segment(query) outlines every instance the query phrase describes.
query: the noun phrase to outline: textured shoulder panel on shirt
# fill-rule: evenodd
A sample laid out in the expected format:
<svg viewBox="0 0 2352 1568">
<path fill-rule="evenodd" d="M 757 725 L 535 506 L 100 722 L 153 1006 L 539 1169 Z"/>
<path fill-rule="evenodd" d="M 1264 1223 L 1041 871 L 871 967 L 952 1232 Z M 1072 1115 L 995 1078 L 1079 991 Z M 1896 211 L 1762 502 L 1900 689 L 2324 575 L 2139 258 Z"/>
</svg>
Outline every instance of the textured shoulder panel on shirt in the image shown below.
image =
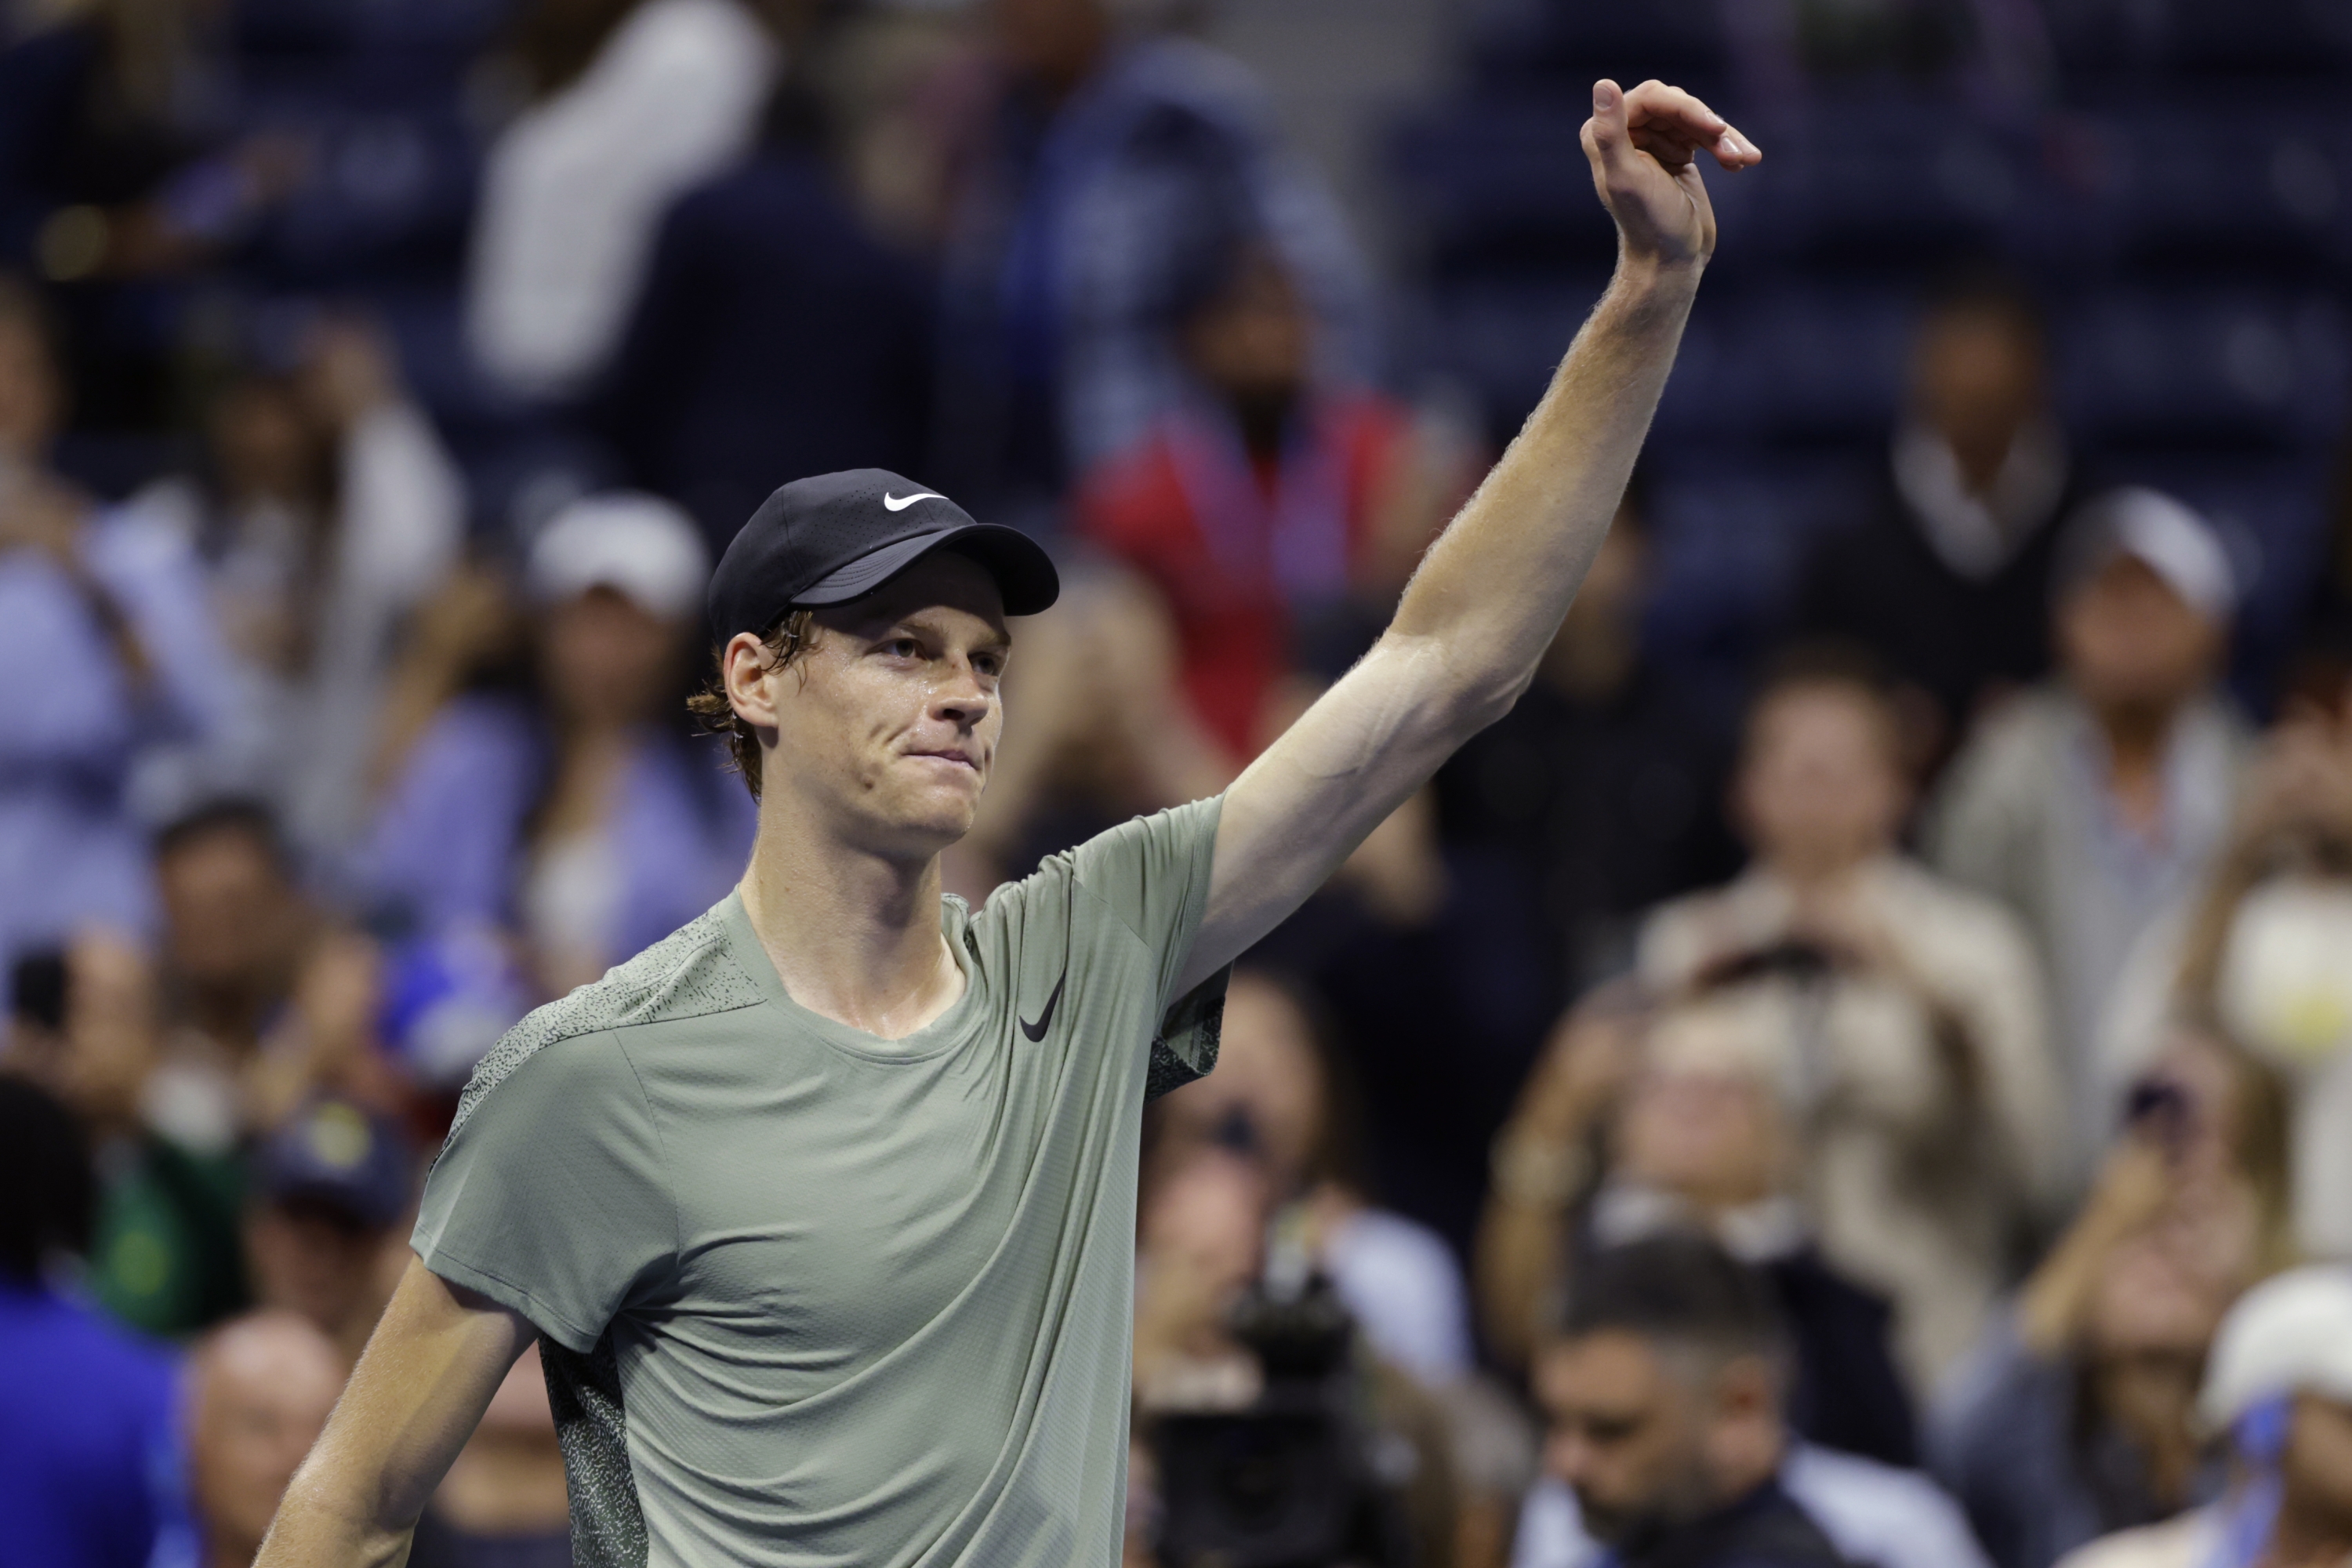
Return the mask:
<svg viewBox="0 0 2352 1568">
<path fill-rule="evenodd" d="M 460 1100 L 450 1131 L 453 1138 L 482 1099 L 540 1049 L 561 1040 L 633 1024 L 696 1017 L 759 1005 L 763 995 L 728 951 L 721 923 L 715 910 L 705 913 L 595 981 L 531 1012 L 505 1035 L 478 1063 Z"/>
</svg>

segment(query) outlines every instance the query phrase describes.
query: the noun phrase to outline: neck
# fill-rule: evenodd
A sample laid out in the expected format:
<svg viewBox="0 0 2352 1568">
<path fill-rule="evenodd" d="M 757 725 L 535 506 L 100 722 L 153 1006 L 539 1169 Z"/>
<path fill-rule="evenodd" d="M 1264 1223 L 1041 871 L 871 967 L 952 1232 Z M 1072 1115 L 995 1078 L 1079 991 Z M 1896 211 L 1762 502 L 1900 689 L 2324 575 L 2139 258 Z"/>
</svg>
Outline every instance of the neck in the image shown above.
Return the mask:
<svg viewBox="0 0 2352 1568">
<path fill-rule="evenodd" d="M 2282 1502 L 2269 1547 L 2262 1560 L 2262 1568 L 2338 1568 L 2352 1561 L 2352 1519 L 2331 1510 L 2317 1510 L 2300 1505 L 2291 1492 Z"/>
<path fill-rule="evenodd" d="M 824 837 L 787 817 L 786 802 L 763 802 L 760 836 L 740 889 L 753 929 L 793 999 L 824 1016 L 889 1040 L 903 1037 L 936 1019 L 961 994 L 964 979 L 940 931 L 941 879 L 938 856 L 904 860 Z"/>
<path fill-rule="evenodd" d="M 1809 847 L 1801 850 L 1785 850 L 1769 855 L 1768 862 L 1772 872 L 1801 898 L 1834 891 L 1874 857 L 1874 849 L 1855 850 Z"/>
<path fill-rule="evenodd" d="M 2108 704 L 2093 710 L 2108 753 L 2107 788 L 2126 821 L 2140 832 L 2152 832 L 2162 826 L 2164 755 L 2176 710 L 2172 705 L 2139 704 Z"/>
<path fill-rule="evenodd" d="M 248 1540 L 215 1531 L 207 1531 L 205 1556 L 205 1568 L 250 1568 L 260 1552 L 261 1542 L 258 1539 Z"/>
</svg>

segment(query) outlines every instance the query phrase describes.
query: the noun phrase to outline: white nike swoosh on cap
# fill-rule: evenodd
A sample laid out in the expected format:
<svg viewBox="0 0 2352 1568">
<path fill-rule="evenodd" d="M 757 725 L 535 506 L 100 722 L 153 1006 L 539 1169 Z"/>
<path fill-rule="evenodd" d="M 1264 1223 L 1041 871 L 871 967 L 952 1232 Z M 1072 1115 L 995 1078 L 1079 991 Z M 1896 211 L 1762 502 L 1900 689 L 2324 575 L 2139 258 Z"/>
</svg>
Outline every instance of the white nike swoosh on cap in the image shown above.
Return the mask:
<svg viewBox="0 0 2352 1568">
<path fill-rule="evenodd" d="M 917 492 L 902 498 L 886 493 L 882 500 L 886 510 L 894 512 L 900 511 L 922 499 L 948 499 L 934 492 Z"/>
</svg>

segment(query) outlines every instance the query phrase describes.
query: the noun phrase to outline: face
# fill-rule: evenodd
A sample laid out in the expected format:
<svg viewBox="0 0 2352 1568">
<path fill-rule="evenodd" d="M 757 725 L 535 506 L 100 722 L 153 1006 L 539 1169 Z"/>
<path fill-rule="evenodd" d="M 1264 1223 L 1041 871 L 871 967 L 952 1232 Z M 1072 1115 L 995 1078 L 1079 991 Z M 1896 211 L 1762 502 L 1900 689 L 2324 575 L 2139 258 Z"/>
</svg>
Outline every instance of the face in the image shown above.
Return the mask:
<svg viewBox="0 0 2352 1568">
<path fill-rule="evenodd" d="M 990 11 L 1005 59 L 1016 72 L 1062 90 L 1082 79 L 1098 56 L 1108 35 L 1109 17 L 1102 0 L 992 0 Z"/>
<path fill-rule="evenodd" d="M 40 335 L 29 323 L 0 313 L 0 455 L 28 465 L 36 462 L 47 448 L 59 417 L 59 393 L 55 368 Z"/>
<path fill-rule="evenodd" d="M 2116 556 L 2068 595 L 2058 609 L 2056 631 L 2061 661 L 2072 684 L 2095 707 L 2167 710 L 2191 697 L 2213 679 L 2223 646 L 2223 628 L 2189 605 L 2147 564 L 2130 556 Z"/>
<path fill-rule="evenodd" d="M 2282 1478 L 2289 1505 L 2305 1517 L 2327 1520 L 2338 1534 L 2352 1532 L 2352 1404 L 2305 1392 L 2295 1399 L 2282 1462 Z"/>
<path fill-rule="evenodd" d="M 639 723 L 654 716 L 672 691 L 682 656 L 684 628 L 650 613 L 617 592 L 601 587 L 549 607 L 543 621 L 541 644 L 542 680 L 555 709 L 570 722 L 598 727 Z"/>
<path fill-rule="evenodd" d="M 1907 804 L 1907 792 L 1895 759 L 1890 720 L 1867 695 L 1838 684 L 1789 686 L 1769 695 L 1753 717 L 1736 790 L 1737 805 L 1757 852 L 1769 861 L 1799 872 L 1817 874 L 1852 865 L 1891 846 Z"/>
<path fill-rule="evenodd" d="M 1228 994 L 1216 1073 L 1171 1094 L 1165 1103 L 1171 1141 L 1196 1147 L 1211 1143 L 1244 1144 L 1237 1152 L 1263 1158 L 1276 1185 L 1286 1191 L 1301 1178 L 1311 1157 L 1323 1119 L 1324 1083 L 1306 1018 L 1281 988 L 1259 977 L 1237 974 Z"/>
<path fill-rule="evenodd" d="M 266 1204 L 250 1215 L 246 1228 L 247 1251 L 257 1299 L 267 1305 L 293 1311 L 330 1335 L 342 1335 L 359 1314 L 371 1310 L 375 1302 L 377 1257 L 383 1245 L 383 1234 L 312 1207 Z"/>
<path fill-rule="evenodd" d="M 1629 1331 L 1605 1331 L 1563 1342 L 1547 1352 L 1538 1367 L 1537 1390 L 1549 1424 L 1543 1459 L 1548 1470 L 1575 1491 L 1585 1528 L 1596 1539 L 1611 1544 L 1624 1542 L 1651 1527 L 1688 1521 L 1705 1513 L 1715 1500 L 1706 1456 L 1706 1418 L 1701 1397 L 1673 1373 L 1650 1343 Z"/>
<path fill-rule="evenodd" d="M 251 986 L 282 974 L 290 963 L 290 950 L 300 935 L 299 900 L 266 847 L 248 832 L 228 828 L 186 842 L 158 862 L 157 874 L 165 915 L 167 952 L 175 973 L 200 989 Z"/>
<path fill-rule="evenodd" d="M 263 496 L 289 500 L 307 499 L 314 488 L 316 452 L 310 432 L 290 392 L 277 383 L 254 379 L 233 387 L 220 399 L 212 419 L 213 448 L 226 486 L 232 495 L 241 498 Z"/>
<path fill-rule="evenodd" d="M 195 1503 L 210 1535 L 226 1545 L 258 1545 L 298 1466 L 322 1430 L 342 1382 L 342 1367 L 331 1345 L 306 1322 L 269 1314 L 232 1325 L 200 1354 L 193 1413 L 192 1474 Z"/>
<path fill-rule="evenodd" d="M 1735 1207 L 1769 1198 L 1778 1189 L 1779 1149 L 1777 1109 L 1768 1090 L 1751 1078 L 1724 1071 L 1649 1068 L 1637 1075 L 1630 1088 L 1617 1123 L 1618 1166 L 1625 1176 L 1711 1209 Z"/>
<path fill-rule="evenodd" d="M 1923 324 L 1914 353 L 1913 400 L 1920 416 L 1966 458 L 1977 456 L 1996 465 L 2005 454 L 2018 429 L 2042 408 L 2045 399 L 2045 367 L 2038 335 L 2021 317 L 1999 308 L 1972 307 L 1938 312 Z"/>
<path fill-rule="evenodd" d="M 970 830 L 1003 726 L 999 688 L 1011 647 L 1000 595 L 989 572 L 965 557 L 943 552 L 926 558 L 868 597 L 820 614 L 814 642 L 787 667 L 772 669 L 756 637 L 740 634 L 726 649 L 725 674 L 733 710 L 761 731 L 763 809 L 790 813 L 835 839 L 896 860 L 919 860 L 935 855 Z"/>
<path fill-rule="evenodd" d="M 1210 386 L 1237 400 L 1264 400 L 1295 395 L 1307 378 L 1311 353 L 1312 323 L 1288 272 L 1272 254 L 1258 247 L 1243 262 L 1227 289 L 1196 313 L 1186 331 L 1185 344 L 1193 368 Z"/>
</svg>

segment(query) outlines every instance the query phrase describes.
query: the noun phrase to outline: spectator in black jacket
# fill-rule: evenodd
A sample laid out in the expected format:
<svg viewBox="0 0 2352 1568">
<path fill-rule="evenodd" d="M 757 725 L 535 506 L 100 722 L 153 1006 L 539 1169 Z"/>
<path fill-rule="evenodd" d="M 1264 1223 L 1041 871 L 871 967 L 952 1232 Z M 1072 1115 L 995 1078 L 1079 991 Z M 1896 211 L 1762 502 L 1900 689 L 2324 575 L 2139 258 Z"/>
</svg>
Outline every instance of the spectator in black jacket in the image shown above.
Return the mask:
<svg viewBox="0 0 2352 1568">
<path fill-rule="evenodd" d="M 1857 643 L 1930 701 L 1924 751 L 1935 761 L 1947 754 L 1985 699 L 2039 677 L 2048 668 L 2048 595 L 2055 521 L 2073 500 L 2073 474 L 2065 441 L 2052 415 L 2044 328 L 2035 305 L 2021 291 L 1999 280 L 1971 278 L 1928 303 L 1913 348 L 1909 405 L 1895 433 L 1881 499 L 1859 525 L 1822 537 L 1802 572 L 1796 615 L 1800 634 Z"/>
<path fill-rule="evenodd" d="M 780 87 L 759 148 L 744 163 L 684 196 L 664 222 L 643 292 L 613 369 L 604 423 L 635 484 L 677 500 L 698 521 L 715 561 L 741 523 L 777 484 L 809 474 L 865 466 L 922 474 L 932 366 L 930 285 L 922 267 L 873 237 L 836 180 L 812 89 L 797 75 Z"/>
</svg>

